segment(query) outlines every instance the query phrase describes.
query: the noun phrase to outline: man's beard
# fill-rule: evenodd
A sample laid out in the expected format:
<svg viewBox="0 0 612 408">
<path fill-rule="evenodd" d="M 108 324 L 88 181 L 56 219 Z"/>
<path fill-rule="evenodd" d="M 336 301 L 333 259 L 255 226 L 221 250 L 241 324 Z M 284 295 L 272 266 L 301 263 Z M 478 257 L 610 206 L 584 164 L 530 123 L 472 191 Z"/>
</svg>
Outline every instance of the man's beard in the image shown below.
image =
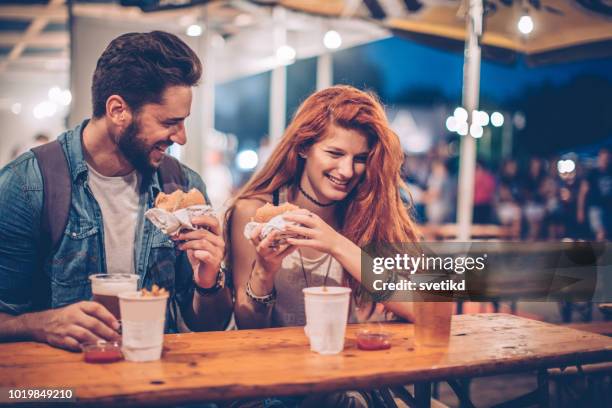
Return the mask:
<svg viewBox="0 0 612 408">
<path fill-rule="evenodd" d="M 132 121 L 132 122 L 119 137 L 118 147 L 121 152 L 134 168 L 144 176 L 153 174 L 158 169 L 151 163 L 150 154 L 154 146 L 148 145 L 145 141 L 138 137 L 140 129 L 136 119 Z"/>
</svg>

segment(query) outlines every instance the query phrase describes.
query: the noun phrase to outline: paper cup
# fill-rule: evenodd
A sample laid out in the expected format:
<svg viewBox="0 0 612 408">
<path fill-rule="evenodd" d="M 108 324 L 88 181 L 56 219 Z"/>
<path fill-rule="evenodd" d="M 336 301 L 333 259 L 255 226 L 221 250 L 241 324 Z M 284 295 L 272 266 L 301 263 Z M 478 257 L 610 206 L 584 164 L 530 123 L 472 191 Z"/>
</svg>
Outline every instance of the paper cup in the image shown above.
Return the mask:
<svg viewBox="0 0 612 408">
<path fill-rule="evenodd" d="M 157 360 L 161 358 L 163 343 L 164 328 L 168 295 L 167 293 L 161 296 L 144 296 L 139 292 L 128 292 L 119 294 L 121 314 L 122 316 L 122 350 L 126 360 L 140 362 Z"/>
<path fill-rule="evenodd" d="M 305 332 L 310 342 L 310 346 L 311 350 L 324 355 L 340 353 L 344 347 L 345 334 L 348 316 L 351 289 L 344 287 L 312 287 L 308 288 L 304 288 L 306 321 Z"/>
</svg>

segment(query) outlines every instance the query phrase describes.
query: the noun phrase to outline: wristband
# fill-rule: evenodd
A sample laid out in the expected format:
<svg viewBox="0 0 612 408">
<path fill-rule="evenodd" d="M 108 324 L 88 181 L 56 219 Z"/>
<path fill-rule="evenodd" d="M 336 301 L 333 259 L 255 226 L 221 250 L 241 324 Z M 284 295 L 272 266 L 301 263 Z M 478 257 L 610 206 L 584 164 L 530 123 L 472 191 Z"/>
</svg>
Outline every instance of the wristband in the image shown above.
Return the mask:
<svg viewBox="0 0 612 408">
<path fill-rule="evenodd" d="M 269 305 L 273 305 L 276 301 L 277 295 L 276 290 L 273 286 L 272 292 L 268 294 L 263 296 L 259 296 L 254 293 L 252 289 L 250 283 L 250 279 L 246 285 L 246 293 L 249 298 L 255 302 L 261 304 L 268 306 Z"/>
<path fill-rule="evenodd" d="M 210 288 L 203 288 L 199 286 L 194 282 L 195 289 L 197 293 L 203 296 L 211 295 L 216 293 L 225 287 L 225 283 L 226 277 L 225 271 L 223 267 L 221 267 L 217 275 L 217 279 L 215 284 Z"/>
</svg>

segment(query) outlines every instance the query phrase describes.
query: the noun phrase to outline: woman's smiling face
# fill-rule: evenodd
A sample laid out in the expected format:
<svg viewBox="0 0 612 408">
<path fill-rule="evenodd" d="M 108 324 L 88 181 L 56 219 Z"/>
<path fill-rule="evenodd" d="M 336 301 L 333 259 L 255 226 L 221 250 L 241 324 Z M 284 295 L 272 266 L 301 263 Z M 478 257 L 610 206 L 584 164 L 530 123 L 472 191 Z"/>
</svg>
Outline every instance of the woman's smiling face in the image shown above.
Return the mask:
<svg viewBox="0 0 612 408">
<path fill-rule="evenodd" d="M 334 125 L 329 125 L 327 135 L 320 141 L 311 146 L 305 154 L 305 166 L 301 181 L 301 186 L 307 193 L 311 194 L 319 201 L 325 203 L 343 200 L 360 181 L 365 171 L 369 150 L 368 141 L 365 135 L 358 131 L 344 128 Z"/>
</svg>

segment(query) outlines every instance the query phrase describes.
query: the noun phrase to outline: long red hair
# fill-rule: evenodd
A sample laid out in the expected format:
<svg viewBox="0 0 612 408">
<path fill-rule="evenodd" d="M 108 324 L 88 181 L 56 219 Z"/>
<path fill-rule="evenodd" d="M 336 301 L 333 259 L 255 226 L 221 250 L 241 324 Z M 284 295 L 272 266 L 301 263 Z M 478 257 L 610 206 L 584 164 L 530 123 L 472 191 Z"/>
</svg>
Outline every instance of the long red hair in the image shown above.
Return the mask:
<svg viewBox="0 0 612 408">
<path fill-rule="evenodd" d="M 336 215 L 341 228 L 341 233 L 360 247 L 375 243 L 417 242 L 416 226 L 401 198 L 400 190 L 409 191 L 400 176 L 403 154 L 398 136 L 390 129 L 384 109 L 375 96 L 350 86 L 341 85 L 328 88 L 312 94 L 302 104 L 266 163 L 245 185 L 231 204 L 225 216 L 226 234 L 229 233 L 232 213 L 238 200 L 252 198 L 264 194 L 270 194 L 282 187 L 288 187 L 294 193 L 299 185 L 304 167 L 304 160 L 299 154 L 324 138 L 330 125 L 358 131 L 367 137 L 370 149 L 367 160 L 365 173 L 361 181 L 336 208 Z M 352 288 L 357 282 L 350 282 Z"/>
</svg>

